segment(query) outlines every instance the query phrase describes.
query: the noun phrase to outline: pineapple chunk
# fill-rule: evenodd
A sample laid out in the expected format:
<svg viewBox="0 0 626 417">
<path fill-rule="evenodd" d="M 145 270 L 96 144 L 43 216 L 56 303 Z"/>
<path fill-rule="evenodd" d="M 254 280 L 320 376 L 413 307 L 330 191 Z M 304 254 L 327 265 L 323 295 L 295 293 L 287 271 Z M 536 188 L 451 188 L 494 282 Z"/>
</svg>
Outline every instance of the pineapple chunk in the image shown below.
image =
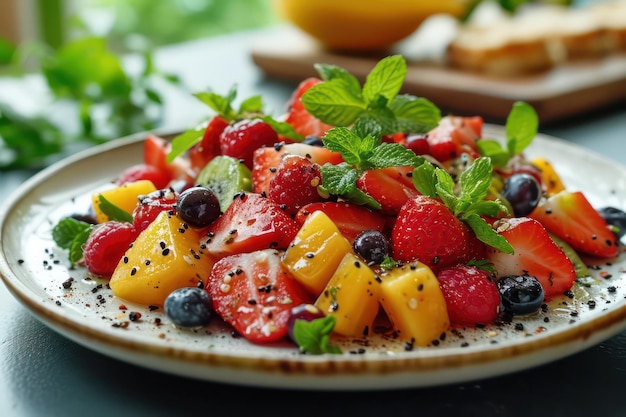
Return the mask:
<svg viewBox="0 0 626 417">
<path fill-rule="evenodd" d="M 426 346 L 436 339 L 449 328 L 450 324 L 445 301 L 436 277 L 429 267 L 424 264 L 418 262 L 393 269 L 383 277 L 381 288 L 382 296 L 380 300 L 381 305 L 392 323 L 400 338 L 416 346 Z"/>
<path fill-rule="evenodd" d="M 352 253 L 348 253 L 344 257 L 336 271 L 315 303 L 324 313 L 335 317 L 335 323 L 334 332 L 346 336 L 355 337 L 367 335 L 379 310 L 380 286 L 375 273 Z"/>
<path fill-rule="evenodd" d="M 283 263 L 293 276 L 299 282 L 314 296 L 320 295 L 346 253 L 353 253 L 352 247 L 348 240 L 344 237 L 330 218 L 323 211 L 315 211 L 309 216 L 284 254 Z"/>
<path fill-rule="evenodd" d="M 138 237 L 122 258 L 116 268 L 110 281 L 110 286 L 116 296 L 125 300 L 142 304 L 162 306 L 167 296 L 176 288 L 196 286 L 200 280 L 205 283 L 214 262 L 211 257 L 200 249 L 200 234 L 195 230 L 187 227 L 181 219 L 162 211 L 157 217 Z"/>
<path fill-rule="evenodd" d="M 96 217 L 97 223 L 103 223 L 109 220 L 108 216 L 101 211 L 99 197 L 101 195 L 112 204 L 129 213 L 132 213 L 138 203 L 138 197 L 156 191 L 156 188 L 150 180 L 140 180 L 135 182 L 124 184 L 112 189 L 103 191 L 92 196 L 92 202 Z"/>
</svg>

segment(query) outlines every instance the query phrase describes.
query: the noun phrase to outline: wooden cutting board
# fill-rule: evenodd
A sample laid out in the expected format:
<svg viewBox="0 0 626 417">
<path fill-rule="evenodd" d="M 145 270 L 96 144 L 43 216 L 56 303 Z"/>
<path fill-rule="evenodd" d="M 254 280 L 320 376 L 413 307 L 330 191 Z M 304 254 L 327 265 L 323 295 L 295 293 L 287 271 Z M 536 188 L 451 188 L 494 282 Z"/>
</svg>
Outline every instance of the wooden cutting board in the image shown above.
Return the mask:
<svg viewBox="0 0 626 417">
<path fill-rule="evenodd" d="M 461 115 L 483 115 L 488 121 L 501 122 L 506 118 L 513 102 L 521 100 L 534 106 L 542 122 L 554 121 L 581 114 L 610 105 L 626 105 L 626 54 L 609 56 L 598 60 L 563 65 L 545 73 L 506 79 L 465 72 L 447 67 L 426 51 L 419 51 L 416 43 L 411 44 L 403 43 L 393 50 L 361 55 L 349 55 L 325 50 L 311 38 L 290 27 L 262 38 L 251 47 L 251 56 L 255 64 L 269 76 L 297 82 L 309 76 L 316 76 L 315 63 L 335 64 L 349 71 L 362 81 L 381 57 L 394 53 L 401 53 L 407 57 L 408 71 L 403 92 L 428 98 L 445 111 Z"/>
</svg>

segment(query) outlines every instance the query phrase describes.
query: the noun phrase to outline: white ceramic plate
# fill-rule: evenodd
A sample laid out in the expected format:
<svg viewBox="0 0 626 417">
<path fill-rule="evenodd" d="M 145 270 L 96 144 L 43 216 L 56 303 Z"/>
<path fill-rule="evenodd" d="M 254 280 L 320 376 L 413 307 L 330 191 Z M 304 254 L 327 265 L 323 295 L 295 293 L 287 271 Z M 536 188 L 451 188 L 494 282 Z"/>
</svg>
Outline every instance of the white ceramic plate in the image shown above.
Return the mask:
<svg viewBox="0 0 626 417">
<path fill-rule="evenodd" d="M 576 286 L 574 298 L 563 297 L 550 303 L 546 311 L 483 329 L 448 332 L 439 345 L 406 351 L 403 343 L 382 336 L 364 340 L 340 341 L 344 354 L 315 356 L 301 354 L 292 345 L 257 346 L 232 335 L 228 328 L 216 320 L 209 328 L 195 331 L 174 328 L 161 311 L 124 303 L 114 297 L 103 281 L 89 279 L 83 269 L 67 269 L 67 253 L 56 248 L 50 236 L 52 227 L 61 216 L 86 212 L 91 192 L 100 187 L 104 187 L 123 169 L 142 160 L 143 135 L 139 135 L 105 144 L 73 156 L 39 173 L 24 184 L 8 199 L 0 211 L 0 274 L 10 291 L 43 323 L 78 343 L 109 356 L 152 369 L 205 380 L 257 386 L 311 389 L 381 389 L 428 386 L 479 379 L 537 366 L 593 346 L 626 328 L 626 253 L 611 262 L 599 262 L 593 272 L 596 282 L 588 288 Z M 528 156 L 542 155 L 551 160 L 569 188 L 583 190 L 597 208 L 608 205 L 626 209 L 626 168 L 564 141 L 540 135 L 528 150 Z M 486 125 L 485 137 L 503 137 L 503 128 Z M 131 322 L 129 312 L 140 312 L 141 319 Z M 63 285 L 71 276 L 73 280 L 69 289 Z M 595 308 L 590 308 L 589 300 L 595 301 Z"/>
</svg>

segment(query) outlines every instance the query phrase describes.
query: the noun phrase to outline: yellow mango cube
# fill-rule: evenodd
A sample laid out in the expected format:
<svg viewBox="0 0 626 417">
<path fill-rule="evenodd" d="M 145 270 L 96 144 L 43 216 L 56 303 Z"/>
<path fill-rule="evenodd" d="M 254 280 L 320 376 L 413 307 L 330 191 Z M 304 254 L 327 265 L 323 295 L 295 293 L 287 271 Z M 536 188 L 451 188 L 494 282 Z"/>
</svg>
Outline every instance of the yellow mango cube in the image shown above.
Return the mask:
<svg viewBox="0 0 626 417">
<path fill-rule="evenodd" d="M 284 254 L 283 263 L 296 280 L 315 296 L 320 295 L 345 255 L 353 252 L 351 244 L 342 234 L 330 218 L 323 211 L 315 211 L 309 216 Z"/>
<path fill-rule="evenodd" d="M 427 346 L 449 328 L 450 324 L 445 300 L 436 277 L 429 267 L 419 262 L 395 268 L 382 278 L 380 304 L 392 323 L 400 338 L 416 346 Z"/>
<path fill-rule="evenodd" d="M 372 324 L 378 313 L 379 308 L 380 288 L 380 283 L 374 271 L 353 254 L 346 254 L 324 290 L 315 303 L 326 315 L 331 315 L 335 317 L 335 323 L 334 332 L 345 336 L 354 337 L 366 336 L 372 328 Z"/>
<path fill-rule="evenodd" d="M 566 188 L 560 177 L 550 162 L 544 158 L 538 157 L 532 160 L 532 164 L 539 169 L 543 182 L 546 188 L 546 194 L 549 196 L 556 194 L 566 189 Z"/>
<path fill-rule="evenodd" d="M 167 296 L 174 290 L 179 288 L 196 286 L 199 281 L 206 282 L 214 262 L 210 256 L 200 248 L 200 233 L 189 227 L 179 218 L 164 211 L 141 233 L 119 262 L 110 280 L 110 286 L 116 296 L 125 300 L 141 304 L 162 306 Z"/>
<path fill-rule="evenodd" d="M 124 184 L 114 188 L 97 193 L 92 196 L 92 202 L 95 213 L 96 219 L 99 223 L 103 223 L 109 220 L 108 216 L 101 210 L 99 196 L 101 195 L 109 202 L 123 210 L 131 214 L 139 202 L 138 197 L 156 191 L 156 188 L 152 182 L 148 180 L 141 180 L 130 183 Z"/>
</svg>

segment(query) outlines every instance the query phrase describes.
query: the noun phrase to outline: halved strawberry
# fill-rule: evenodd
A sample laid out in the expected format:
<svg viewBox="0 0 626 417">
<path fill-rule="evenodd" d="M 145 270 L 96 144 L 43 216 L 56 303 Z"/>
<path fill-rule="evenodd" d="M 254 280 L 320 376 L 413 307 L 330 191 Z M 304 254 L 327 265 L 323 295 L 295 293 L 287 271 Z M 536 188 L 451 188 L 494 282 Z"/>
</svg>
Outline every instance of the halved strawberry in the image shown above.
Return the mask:
<svg viewBox="0 0 626 417">
<path fill-rule="evenodd" d="M 292 126 L 296 132 L 304 136 L 312 136 L 323 137 L 327 131 L 334 127 L 324 123 L 311 115 L 305 108 L 301 100 L 302 95 L 308 90 L 322 81 L 317 78 L 308 78 L 301 82 L 294 92 L 288 103 L 288 112 L 284 121 Z"/>
<path fill-rule="evenodd" d="M 220 136 L 220 148 L 221 154 L 242 160 L 249 169 L 252 169 L 253 163 L 253 154 L 256 149 L 266 146 L 272 146 L 279 141 L 278 135 L 269 124 L 260 119 L 247 120 L 247 119 L 225 127 Z"/>
<path fill-rule="evenodd" d="M 121 185 L 141 180 L 148 180 L 152 182 L 157 189 L 166 188 L 170 183 L 172 179 L 172 176 L 170 172 L 166 170 L 161 170 L 151 165 L 140 163 L 132 166 L 123 171 L 118 177 L 115 182 L 117 185 Z"/>
<path fill-rule="evenodd" d="M 193 183 L 188 159 L 184 158 L 178 157 L 171 163 L 167 163 L 167 156 L 171 149 L 171 143 L 163 138 L 149 133 L 144 142 L 144 163 L 155 168 L 164 175 L 168 175 L 170 180 L 180 179 Z"/>
<path fill-rule="evenodd" d="M 292 215 L 296 214 L 300 208 L 307 204 L 321 200 L 317 187 L 321 184 L 321 175 L 319 166 L 305 157 L 297 155 L 286 155 L 282 160 L 275 174 L 270 181 L 269 196 L 270 199 L 283 207 L 284 211 Z"/>
<path fill-rule="evenodd" d="M 205 287 L 211 297 L 215 311 L 240 334 L 248 340 L 255 343 L 265 343 L 277 341 L 284 338 L 288 332 L 288 322 L 292 308 L 312 301 L 302 288 L 282 265 L 280 251 L 267 249 L 249 253 L 233 255 L 223 258 L 214 265 Z"/>
<path fill-rule="evenodd" d="M 529 216 L 541 222 L 545 228 L 559 237 L 579 252 L 596 257 L 607 258 L 616 256 L 618 252 L 618 243 L 603 217 L 596 211 L 582 192 L 561 191 L 544 200 Z"/>
<path fill-rule="evenodd" d="M 257 194 L 250 194 L 242 193 L 237 195 L 225 212 L 209 227 L 205 243 L 209 253 L 218 257 L 270 248 L 285 249 L 293 239 L 299 230 L 300 225 L 281 209 L 278 205 L 267 198 Z"/>
<path fill-rule="evenodd" d="M 399 212 L 391 233 L 391 241 L 394 259 L 403 262 L 411 262 L 417 260 L 427 265 L 436 272 L 442 268 L 466 262 L 472 259 L 482 259 L 484 245 L 478 240 L 473 232 L 467 225 L 457 218 L 451 210 L 438 200 L 427 196 L 419 195 L 406 203 Z"/>
<path fill-rule="evenodd" d="M 353 242 L 360 233 L 366 230 L 376 230 L 382 232 L 386 225 L 387 219 L 383 214 L 355 204 L 346 202 L 317 202 L 306 205 L 299 210 L 294 219 L 300 224 L 303 224 L 311 213 L 319 210 L 324 212 L 330 218 L 340 231 L 345 238 Z"/>
<path fill-rule="evenodd" d="M 253 191 L 259 194 L 263 192 L 269 193 L 269 186 L 270 182 L 282 160 L 285 155 L 297 155 L 302 156 L 319 165 L 323 165 L 327 163 L 334 164 L 338 164 L 343 161 L 340 153 L 331 151 L 324 147 L 316 146 L 300 143 L 281 144 L 273 146 L 260 148 L 254 152 L 252 173 Z"/>
<path fill-rule="evenodd" d="M 411 177 L 414 168 L 410 166 L 402 166 L 400 167 L 391 167 L 382 169 L 368 170 L 364 171 L 358 179 L 356 184 L 358 188 L 369 195 L 381 204 L 381 212 L 390 215 L 395 215 L 406 202 L 420 194 L 414 187 Z"/>
<path fill-rule="evenodd" d="M 191 169 L 198 174 L 215 156 L 220 155 L 220 136 L 224 129 L 229 125 L 229 121 L 218 115 L 216 115 L 211 118 L 206 127 L 201 141 L 189 150 L 189 157 L 191 165 Z"/>
<path fill-rule="evenodd" d="M 176 206 L 179 194 L 169 189 L 161 189 L 139 198 L 139 202 L 133 211 L 133 226 L 139 231 L 145 230 L 156 218 L 160 212 L 165 211 L 176 212 Z"/>
<path fill-rule="evenodd" d="M 511 245 L 514 249 L 514 254 L 506 254 L 491 247 L 487 247 L 487 257 L 493 265 L 499 276 L 528 274 L 536 277 L 543 287 L 546 299 L 563 294 L 563 292 L 571 288 L 576 278 L 576 274 L 572 263 L 561 249 L 555 244 L 542 224 L 537 220 L 527 217 L 500 219 L 493 224 L 496 229 Z"/>
</svg>

